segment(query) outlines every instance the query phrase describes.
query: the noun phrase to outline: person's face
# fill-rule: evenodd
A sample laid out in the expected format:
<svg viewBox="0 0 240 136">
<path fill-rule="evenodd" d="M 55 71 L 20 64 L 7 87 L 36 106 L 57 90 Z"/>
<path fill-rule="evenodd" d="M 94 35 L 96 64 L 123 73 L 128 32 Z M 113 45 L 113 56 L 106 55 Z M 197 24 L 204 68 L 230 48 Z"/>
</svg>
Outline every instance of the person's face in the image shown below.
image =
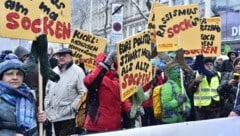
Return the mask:
<svg viewBox="0 0 240 136">
<path fill-rule="evenodd" d="M 20 61 L 24 62 L 28 59 L 29 55 L 27 54 L 25 55 L 24 56 L 20 58 Z"/>
<path fill-rule="evenodd" d="M 218 60 L 217 58 L 217 63 L 221 65 L 223 61 L 223 59 L 219 58 Z"/>
<path fill-rule="evenodd" d="M 11 87 L 16 88 L 20 87 L 23 82 L 24 74 L 22 71 L 18 70 L 11 69 L 3 73 L 3 76 L 2 81 L 10 85 Z"/>
<path fill-rule="evenodd" d="M 160 71 L 160 67 L 155 65 L 152 65 L 152 74 L 156 74 L 157 71 Z"/>
<path fill-rule="evenodd" d="M 59 64 L 62 65 L 67 64 L 72 61 L 72 56 L 68 53 L 64 53 L 62 54 L 58 54 L 57 57 Z"/>
<path fill-rule="evenodd" d="M 235 71 L 238 73 L 240 73 L 240 60 L 234 67 Z"/>
<path fill-rule="evenodd" d="M 234 60 L 236 58 L 236 54 L 235 53 L 231 53 L 230 56 L 231 60 Z"/>
<path fill-rule="evenodd" d="M 213 63 L 211 62 L 206 62 L 205 64 L 205 68 L 210 71 L 214 70 L 213 69 Z"/>
</svg>

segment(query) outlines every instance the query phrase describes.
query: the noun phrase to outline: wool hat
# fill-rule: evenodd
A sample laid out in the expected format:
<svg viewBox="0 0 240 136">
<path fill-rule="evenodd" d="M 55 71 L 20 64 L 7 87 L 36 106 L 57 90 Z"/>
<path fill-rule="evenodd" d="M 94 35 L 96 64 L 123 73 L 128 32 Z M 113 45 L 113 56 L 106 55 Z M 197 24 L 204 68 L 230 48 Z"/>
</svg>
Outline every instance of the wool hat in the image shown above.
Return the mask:
<svg viewBox="0 0 240 136">
<path fill-rule="evenodd" d="M 18 59 L 18 57 L 13 53 L 9 53 L 9 54 L 5 56 L 3 60 L 5 61 L 5 60 Z"/>
<path fill-rule="evenodd" d="M 214 58 L 210 57 L 206 57 L 205 59 L 204 57 L 204 63 L 210 62 L 214 63 Z"/>
<path fill-rule="evenodd" d="M 154 57 L 152 60 L 151 58 L 151 61 L 152 65 L 156 66 L 157 64 L 158 66 L 157 61 Z"/>
<path fill-rule="evenodd" d="M 57 55 L 62 54 L 66 54 L 67 53 L 71 55 L 72 57 L 73 54 L 71 49 L 67 48 L 62 48 L 58 50 L 55 54 Z"/>
<path fill-rule="evenodd" d="M 233 50 L 232 50 L 228 52 L 227 55 L 230 59 L 230 54 L 233 53 L 237 56 L 235 57 L 238 57 L 238 52 Z"/>
<path fill-rule="evenodd" d="M 224 55 L 219 55 L 221 56 L 216 57 L 216 60 L 220 59 L 225 60 L 229 59 L 228 56 Z"/>
<path fill-rule="evenodd" d="M 238 57 L 234 59 L 233 62 L 233 69 L 240 61 L 240 57 Z"/>
<path fill-rule="evenodd" d="M 9 54 L 9 53 L 13 53 L 12 52 L 11 50 L 5 50 L 1 52 L 0 59 L 3 60 L 4 60 L 5 56 Z"/>
<path fill-rule="evenodd" d="M 0 64 L 0 77 L 2 80 L 3 73 L 7 71 L 8 70 L 13 69 L 17 69 L 21 71 L 25 74 L 24 70 L 22 68 L 22 64 L 23 64 L 20 60 L 16 59 L 12 58 L 14 59 L 7 59 L 1 63 Z M 5 59 L 7 57 L 6 55 Z"/>
<path fill-rule="evenodd" d="M 15 50 L 14 52 L 19 59 L 20 59 L 24 56 L 29 54 L 29 51 L 25 48 L 22 46 L 18 46 Z"/>
</svg>

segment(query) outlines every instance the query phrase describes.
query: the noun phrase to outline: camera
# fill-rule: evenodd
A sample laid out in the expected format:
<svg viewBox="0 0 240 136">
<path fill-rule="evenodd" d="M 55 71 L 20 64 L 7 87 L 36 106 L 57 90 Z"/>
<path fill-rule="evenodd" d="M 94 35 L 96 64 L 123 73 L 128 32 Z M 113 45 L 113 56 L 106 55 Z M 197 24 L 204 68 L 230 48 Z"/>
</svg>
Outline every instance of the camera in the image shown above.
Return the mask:
<svg viewBox="0 0 240 136">
<path fill-rule="evenodd" d="M 233 79 L 238 80 L 240 79 L 240 74 L 236 73 L 233 74 Z"/>
</svg>

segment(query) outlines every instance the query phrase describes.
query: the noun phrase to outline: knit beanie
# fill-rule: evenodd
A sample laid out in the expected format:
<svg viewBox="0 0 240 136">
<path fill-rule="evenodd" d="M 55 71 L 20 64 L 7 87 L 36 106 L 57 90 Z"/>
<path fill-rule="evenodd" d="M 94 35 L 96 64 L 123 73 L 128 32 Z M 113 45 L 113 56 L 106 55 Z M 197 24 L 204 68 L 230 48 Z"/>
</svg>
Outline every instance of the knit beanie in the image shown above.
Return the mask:
<svg viewBox="0 0 240 136">
<path fill-rule="evenodd" d="M 20 60 L 13 58 L 14 59 L 4 59 L 6 60 L 1 63 L 0 64 L 0 79 L 2 79 L 3 73 L 7 71 L 8 70 L 12 69 L 16 69 L 21 71 L 25 74 L 23 69 L 22 68 L 22 62 Z M 8 56 L 4 57 L 6 58 Z"/>
<path fill-rule="evenodd" d="M 234 59 L 233 64 L 233 69 L 240 61 L 240 57 L 238 57 Z"/>
<path fill-rule="evenodd" d="M 162 70 L 164 70 L 165 66 L 165 61 L 161 59 L 158 59 L 154 58 L 150 60 L 152 61 L 151 62 L 153 66 L 157 66 Z"/>
<path fill-rule="evenodd" d="M 25 48 L 22 46 L 18 46 L 15 50 L 14 52 L 19 59 L 21 59 L 24 55 L 28 55 L 29 53 L 29 51 Z"/>
<path fill-rule="evenodd" d="M 4 57 L 3 61 L 8 60 L 14 59 L 18 59 L 18 58 L 14 53 L 10 53 Z"/>
<path fill-rule="evenodd" d="M 209 62 L 214 63 L 214 58 L 210 57 L 206 57 L 205 59 L 204 57 L 204 63 L 205 63 Z"/>
<path fill-rule="evenodd" d="M 233 53 L 237 56 L 235 57 L 238 57 L 238 52 L 234 50 L 232 50 L 228 52 L 227 55 L 230 59 L 230 54 Z"/>
</svg>

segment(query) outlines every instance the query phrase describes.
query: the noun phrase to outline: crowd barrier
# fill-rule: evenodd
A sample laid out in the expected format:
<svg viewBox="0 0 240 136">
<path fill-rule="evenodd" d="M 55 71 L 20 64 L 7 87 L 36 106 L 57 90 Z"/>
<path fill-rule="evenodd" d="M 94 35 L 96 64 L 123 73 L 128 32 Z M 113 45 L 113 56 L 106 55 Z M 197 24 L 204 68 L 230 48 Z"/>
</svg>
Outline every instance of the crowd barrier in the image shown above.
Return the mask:
<svg viewBox="0 0 240 136">
<path fill-rule="evenodd" d="M 90 136 L 240 136 L 240 117 L 232 117 L 230 118 L 222 118 L 206 120 L 199 121 L 195 121 L 179 123 L 170 124 L 153 126 L 137 128 L 129 129 L 118 131 L 108 132 L 95 134 L 87 135 Z"/>
</svg>

